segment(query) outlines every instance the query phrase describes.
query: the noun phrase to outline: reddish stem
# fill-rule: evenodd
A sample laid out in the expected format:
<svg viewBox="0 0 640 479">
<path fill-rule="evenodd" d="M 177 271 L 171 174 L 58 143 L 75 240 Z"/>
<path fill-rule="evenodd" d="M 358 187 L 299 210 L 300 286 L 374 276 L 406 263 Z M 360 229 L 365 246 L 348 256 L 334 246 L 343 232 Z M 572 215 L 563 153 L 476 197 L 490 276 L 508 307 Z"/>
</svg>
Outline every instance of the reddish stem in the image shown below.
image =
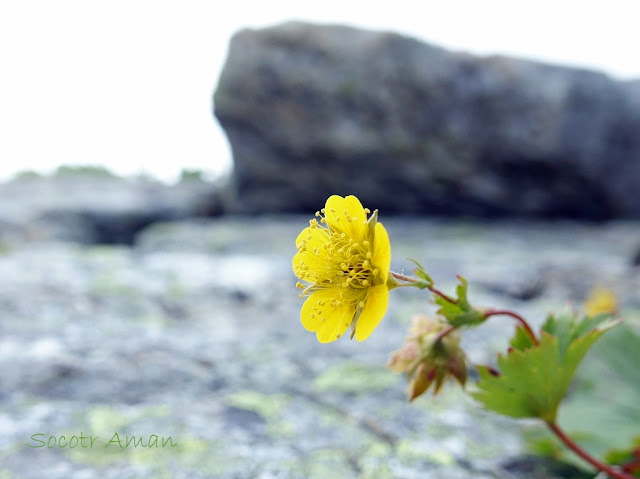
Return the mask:
<svg viewBox="0 0 640 479">
<path fill-rule="evenodd" d="M 550 428 L 563 443 L 575 453 L 584 460 L 599 470 L 608 474 L 611 478 L 618 479 L 636 479 L 635 477 L 625 473 L 599 461 L 591 456 L 581 448 L 554 422 L 547 422 L 547 424 Z"/>
<path fill-rule="evenodd" d="M 452 304 L 457 304 L 458 302 L 457 300 L 443 293 L 431 285 L 428 289 L 435 294 L 439 296 L 448 302 Z"/>
<path fill-rule="evenodd" d="M 539 341 L 528 322 L 524 318 L 518 314 L 512 311 L 508 310 L 502 310 L 490 309 L 485 312 L 484 317 L 487 318 L 491 316 L 498 315 L 505 315 L 510 316 L 518 321 L 525 330 L 535 345 L 539 345 Z"/>
</svg>

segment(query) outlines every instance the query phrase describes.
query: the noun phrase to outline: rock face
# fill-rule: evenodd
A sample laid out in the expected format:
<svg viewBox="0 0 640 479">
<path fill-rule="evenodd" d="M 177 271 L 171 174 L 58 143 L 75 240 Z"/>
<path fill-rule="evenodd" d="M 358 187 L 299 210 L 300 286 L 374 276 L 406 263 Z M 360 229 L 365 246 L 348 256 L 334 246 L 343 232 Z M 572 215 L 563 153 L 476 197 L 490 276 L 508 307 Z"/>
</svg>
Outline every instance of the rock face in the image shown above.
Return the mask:
<svg viewBox="0 0 640 479">
<path fill-rule="evenodd" d="M 561 67 L 498 56 L 484 58 L 445 50 L 392 33 L 368 32 L 345 27 L 290 23 L 261 30 L 244 30 L 234 35 L 214 98 L 216 115 L 227 134 L 233 150 L 238 212 L 312 211 L 331 194 L 357 194 L 366 204 L 401 213 L 486 216 L 572 217 L 594 219 L 640 216 L 640 195 L 629 194 L 640 189 L 640 81 L 620 82 L 594 71 Z"/>
<path fill-rule="evenodd" d="M 406 287 L 393 290 L 385 319 L 365 343 L 345 339 L 323 345 L 299 323 L 301 301 L 290 266 L 296 236 L 308 223 L 309 215 L 298 217 L 193 219 L 153 225 L 138 233 L 132 245 L 97 246 L 45 241 L 0 246 L 0 477 L 27 479 L 58 479 L 121 479 L 126 478 L 255 479 L 397 478 L 408 479 L 556 479 L 581 476 L 579 472 L 552 472 L 548 461 L 538 464 L 527 458 L 518 422 L 484 412 L 457 385 L 448 384 L 441 395 L 407 402 L 405 378 L 384 368 L 390 354 L 402 345 L 411 315 L 435 311 L 425 295 Z M 613 222 L 603 225 L 583 225 L 576 222 L 471 222 L 381 217 L 394 244 L 393 270 L 411 269 L 407 255 L 425 262 L 442 291 L 453 293 L 458 273 L 468 277 L 472 304 L 514 309 L 532 321 L 536 330 L 548 312 L 562 308 L 568 299 L 578 306 L 594 284 L 602 282 L 617 292 L 627 325 L 640 329 L 640 271 L 628 263 L 637 241 L 638 222 Z M 508 320 L 496 320 L 464 333 L 463 340 L 472 361 L 490 365 L 514 331 Z M 135 435 L 148 445 L 151 434 L 174 440 L 178 446 L 154 448 L 108 445 L 116 432 L 124 442 Z M 545 294 L 523 301 L 505 290 L 524 279 L 543 281 Z M 31 436 L 44 440 L 83 435 L 97 438 L 93 447 L 41 447 Z M 607 407 L 620 398 L 611 394 Z M 592 424 L 593 416 L 585 416 L 582 422 Z"/>
</svg>

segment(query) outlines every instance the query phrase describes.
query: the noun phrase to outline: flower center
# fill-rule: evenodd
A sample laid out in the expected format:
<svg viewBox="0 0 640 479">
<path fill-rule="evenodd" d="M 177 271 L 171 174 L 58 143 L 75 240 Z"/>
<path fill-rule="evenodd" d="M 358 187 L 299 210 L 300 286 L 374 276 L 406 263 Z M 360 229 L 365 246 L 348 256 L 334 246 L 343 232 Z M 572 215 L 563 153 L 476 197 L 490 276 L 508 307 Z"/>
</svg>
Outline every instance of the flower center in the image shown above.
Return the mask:
<svg viewBox="0 0 640 479">
<path fill-rule="evenodd" d="M 372 287 L 379 277 L 379 270 L 372 265 L 371 260 L 372 256 L 371 245 L 368 240 L 358 241 L 344 233 L 320 226 L 316 219 L 310 221 L 311 229 L 322 228 L 328 232 L 328 241 L 312 250 L 308 246 L 305 240 L 298 251 L 314 256 L 313 266 L 308 265 L 304 262 L 299 266 L 306 277 L 307 281 L 316 283 L 306 287 L 299 283 L 299 288 L 304 289 L 303 295 L 310 294 L 314 291 L 321 289 L 335 289 L 338 293 L 337 301 L 347 301 L 358 305 L 366 298 L 367 288 Z"/>
<path fill-rule="evenodd" d="M 336 237 L 332 236 L 332 242 L 335 246 L 338 253 L 336 259 L 340 261 L 339 270 L 337 267 L 335 273 L 338 278 L 338 283 L 345 287 L 360 289 L 371 286 L 375 276 L 377 276 L 378 271 L 373 268 L 370 261 L 371 257 L 370 245 L 368 241 L 364 241 L 361 243 L 355 242 L 352 238 L 347 242 L 340 236 Z"/>
</svg>

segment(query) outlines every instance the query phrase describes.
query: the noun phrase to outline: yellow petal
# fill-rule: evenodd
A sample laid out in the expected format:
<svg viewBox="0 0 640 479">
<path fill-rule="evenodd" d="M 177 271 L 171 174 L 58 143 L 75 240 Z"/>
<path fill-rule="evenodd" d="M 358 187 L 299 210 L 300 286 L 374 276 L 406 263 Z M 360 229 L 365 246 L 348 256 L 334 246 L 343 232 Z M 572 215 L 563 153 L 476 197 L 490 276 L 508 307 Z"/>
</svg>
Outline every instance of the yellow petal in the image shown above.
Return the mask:
<svg viewBox="0 0 640 479">
<path fill-rule="evenodd" d="M 356 340 L 361 341 L 367 339 L 380 322 L 386 312 L 388 304 L 389 292 L 386 284 L 376 286 L 372 287 L 369 291 L 365 305 L 357 323 L 355 336 Z"/>
<path fill-rule="evenodd" d="M 380 272 L 383 283 L 386 283 L 390 267 L 391 255 L 391 249 L 389 237 L 385 228 L 381 223 L 376 223 L 375 228 L 374 241 L 372 259 L 372 263 Z"/>
<path fill-rule="evenodd" d="M 351 195 L 344 198 L 337 195 L 333 195 L 327 199 L 325 207 L 325 217 L 328 225 L 334 230 L 338 232 L 343 232 L 349 237 L 357 241 L 362 241 L 366 239 L 368 231 L 366 214 L 362 205 L 358 198 Z"/>
<path fill-rule="evenodd" d="M 327 229 L 323 228 L 311 228 L 309 227 L 301 232 L 296 241 L 298 247 L 305 242 L 305 249 L 295 254 L 292 260 L 292 267 L 294 272 L 300 279 L 314 282 L 318 274 L 326 265 L 326 255 L 324 254 L 323 245 L 329 241 L 329 237 Z M 306 272 L 300 268 L 303 263 L 309 268 Z M 318 253 L 314 252 L 318 249 Z"/>
<path fill-rule="evenodd" d="M 305 241 L 308 247 L 317 247 L 327 242 L 329 238 L 328 231 L 326 228 L 320 227 L 319 226 L 314 228 L 308 227 L 301 232 L 296 239 L 296 247 L 299 248 Z"/>
<path fill-rule="evenodd" d="M 331 307 L 329 304 L 332 298 L 337 296 L 338 291 L 333 289 L 315 291 L 304 303 L 301 312 L 301 321 L 304 327 L 309 331 L 316 332 L 318 341 L 322 343 L 331 342 L 342 336 L 349 326 L 355 312 L 355 308 L 350 305 L 345 305 L 338 307 Z"/>
</svg>

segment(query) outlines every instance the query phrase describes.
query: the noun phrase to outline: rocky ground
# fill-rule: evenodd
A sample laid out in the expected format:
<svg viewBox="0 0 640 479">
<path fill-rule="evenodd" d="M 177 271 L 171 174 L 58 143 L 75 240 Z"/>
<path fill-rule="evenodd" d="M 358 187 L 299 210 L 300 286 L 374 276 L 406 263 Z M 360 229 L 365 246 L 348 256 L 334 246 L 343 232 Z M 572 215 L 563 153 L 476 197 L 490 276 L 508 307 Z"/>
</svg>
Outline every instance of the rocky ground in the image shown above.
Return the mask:
<svg viewBox="0 0 640 479">
<path fill-rule="evenodd" d="M 361 344 L 344 338 L 328 345 L 319 344 L 298 322 L 300 301 L 290 265 L 297 233 L 308 223 L 306 216 L 241 218 L 225 217 L 154 224 L 140 231 L 131 246 L 103 246 L 37 239 L 26 241 L 4 236 L 0 256 L 0 478 L 58 478 L 378 478 L 510 478 L 575 477 L 551 464 L 527 458 L 519 423 L 484 412 L 452 384 L 439 398 L 421 398 L 409 405 L 404 395 L 404 379 L 383 368 L 391 352 L 400 347 L 412 314 L 435 310 L 421 291 L 393 291 L 388 315 L 369 340 Z M 636 322 L 640 305 L 640 268 L 631 264 L 640 240 L 637 223 L 606 224 L 439 221 L 420 219 L 384 219 L 393 244 L 393 270 L 411 272 L 408 256 L 422 261 L 442 289 L 451 291 L 457 273 L 468 277 L 472 302 L 516 309 L 539 324 L 547 310 L 581 302 L 594 284 L 607 284 L 620 296 L 622 309 Z M 510 320 L 498 318 L 464 337 L 472 360 L 487 363 L 512 331 Z M 147 445 L 157 435 L 157 447 L 125 446 L 133 434 Z M 51 435 L 59 441 L 62 434 L 69 443 L 65 448 L 45 446 Z"/>
</svg>

